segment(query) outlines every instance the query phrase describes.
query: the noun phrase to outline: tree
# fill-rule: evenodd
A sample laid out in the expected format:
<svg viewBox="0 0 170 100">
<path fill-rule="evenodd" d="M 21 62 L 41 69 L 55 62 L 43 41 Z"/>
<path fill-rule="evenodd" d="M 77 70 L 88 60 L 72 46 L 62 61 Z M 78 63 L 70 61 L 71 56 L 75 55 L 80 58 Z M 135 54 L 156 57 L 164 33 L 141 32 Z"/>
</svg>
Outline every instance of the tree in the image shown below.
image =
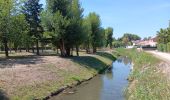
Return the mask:
<svg viewBox="0 0 170 100">
<path fill-rule="evenodd" d="M 133 43 L 132 42 L 132 41 L 141 40 L 141 39 L 142 38 L 137 35 L 129 33 L 125 33 L 122 37 L 118 39 L 118 40 L 123 42 L 124 46 L 126 46 Z"/>
<path fill-rule="evenodd" d="M 83 8 L 81 8 L 81 6 L 79 2 L 79 0 L 49 0 L 47 1 L 48 7 L 47 7 L 49 11 L 49 13 L 50 11 L 52 16 L 53 14 L 52 23 L 53 24 L 49 24 L 52 22 L 46 22 L 46 25 L 51 27 L 52 25 L 53 37 L 53 42 L 54 40 L 60 49 L 62 57 L 63 56 L 70 56 L 71 50 L 72 47 L 72 50 L 75 45 L 76 49 L 77 55 L 79 55 L 79 45 L 82 44 L 84 36 L 82 29 L 83 17 Z"/>
<path fill-rule="evenodd" d="M 170 29 L 168 28 L 166 29 L 159 29 L 161 30 L 157 32 L 157 39 L 158 43 L 168 44 L 166 43 L 170 42 L 169 37 L 170 39 Z"/>
<path fill-rule="evenodd" d="M 93 49 L 93 53 L 96 53 L 97 51 L 97 47 L 99 47 L 99 44 L 100 38 L 99 38 L 101 34 L 100 30 L 101 32 L 101 23 L 99 15 L 97 15 L 97 14 L 93 12 L 94 13 L 91 13 L 89 14 L 88 19 L 90 22 L 92 34 L 91 35 L 91 42 Z"/>
<path fill-rule="evenodd" d="M 85 40 L 84 41 L 83 45 L 85 46 L 86 52 L 86 53 L 90 53 L 91 40 L 92 40 L 91 36 L 92 32 L 90 20 L 89 22 L 88 17 L 85 17 L 83 20 L 83 31 Z"/>
<path fill-rule="evenodd" d="M 55 13 L 53 17 L 53 24 L 52 25 L 54 29 L 54 33 L 52 34 L 53 40 L 54 41 L 56 41 L 56 44 L 59 45 L 60 50 L 61 52 L 61 56 L 68 56 L 66 54 L 65 43 L 65 39 L 66 29 L 68 26 L 70 22 L 69 23 L 69 19 L 68 21 L 67 18 L 61 15 L 61 14 L 59 11 Z"/>
<path fill-rule="evenodd" d="M 52 27 L 50 28 L 52 29 L 48 29 L 53 33 L 51 34 L 52 38 L 53 44 L 57 46 L 55 47 L 59 47 L 61 52 L 61 56 L 67 56 L 66 51 L 66 45 L 65 47 L 66 43 L 65 38 L 66 37 L 67 29 L 70 23 L 70 20 L 68 18 L 68 7 L 70 7 L 70 3 L 71 4 L 69 0 L 47 0 L 47 9 L 48 7 L 47 11 L 50 12 L 53 17 L 50 19 L 53 20 L 49 23 L 46 24 L 49 24 L 45 26 L 51 26 L 48 28 Z"/>
<path fill-rule="evenodd" d="M 9 56 L 8 51 L 8 36 L 9 38 L 8 34 L 9 36 L 10 25 L 11 15 L 12 13 L 11 12 L 13 8 L 13 1 L 11 0 L 0 0 L 0 36 L 3 41 L 2 41 L 4 45 L 5 49 L 5 54 L 7 58 Z"/>
<path fill-rule="evenodd" d="M 106 48 L 109 44 L 110 48 L 112 48 L 113 36 L 113 28 L 109 27 L 105 30 L 106 38 Z"/>
<path fill-rule="evenodd" d="M 25 36 L 29 34 L 27 34 L 28 32 L 28 24 L 25 19 L 25 16 L 23 14 L 19 14 L 17 15 L 12 16 L 11 23 L 11 28 L 9 36 L 9 40 L 13 45 L 15 49 L 15 51 L 17 51 L 19 47 L 20 47 L 20 48 L 26 44 L 26 42 L 24 41 L 29 40 L 25 38 L 28 36 Z M 27 44 L 26 48 L 29 48 Z"/>
<path fill-rule="evenodd" d="M 43 30 L 40 23 L 41 23 L 40 16 L 40 14 L 42 10 L 42 4 L 39 4 L 39 0 L 27 0 L 24 4 L 23 9 L 23 13 L 25 14 L 27 22 L 28 22 L 30 29 L 29 28 L 30 32 L 30 35 L 34 37 L 32 38 L 35 38 L 36 43 L 37 55 L 39 55 L 39 41 L 42 35 L 41 34 Z"/>
<path fill-rule="evenodd" d="M 129 40 L 128 37 L 124 37 L 122 41 L 125 46 L 127 46 L 129 44 Z"/>
<path fill-rule="evenodd" d="M 71 2 L 71 0 L 47 0 L 47 7 L 49 11 L 53 14 L 59 11 L 60 11 L 61 15 L 66 17 L 68 14 L 68 9 L 69 5 Z"/>
<path fill-rule="evenodd" d="M 76 47 L 76 52 L 78 57 L 79 55 L 79 48 L 80 44 L 82 44 L 84 40 L 83 25 L 83 13 L 84 9 L 81 6 L 79 2 L 79 0 L 72 0 L 71 6 L 71 10 L 69 15 L 70 21 L 70 23 L 67 30 L 68 30 L 66 36 L 66 50 L 68 57 L 70 54 L 70 48 L 74 46 Z"/>
</svg>

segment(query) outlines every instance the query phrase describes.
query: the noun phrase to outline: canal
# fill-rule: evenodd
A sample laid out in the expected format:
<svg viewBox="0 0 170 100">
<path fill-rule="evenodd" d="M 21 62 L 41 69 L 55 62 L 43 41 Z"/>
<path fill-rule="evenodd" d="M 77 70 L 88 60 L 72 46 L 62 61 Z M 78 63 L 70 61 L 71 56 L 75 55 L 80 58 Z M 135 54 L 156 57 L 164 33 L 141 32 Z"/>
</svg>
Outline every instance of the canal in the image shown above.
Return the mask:
<svg viewBox="0 0 170 100">
<path fill-rule="evenodd" d="M 67 90 L 57 96 L 51 98 L 50 100 L 125 100 L 124 91 L 128 85 L 128 83 L 127 79 L 129 75 L 132 66 L 131 64 L 131 60 L 126 57 L 119 57 L 114 63 L 113 61 L 112 68 L 109 70 L 108 70 L 104 73 L 97 76 L 91 80 L 80 85 L 74 88 L 70 89 Z"/>
</svg>

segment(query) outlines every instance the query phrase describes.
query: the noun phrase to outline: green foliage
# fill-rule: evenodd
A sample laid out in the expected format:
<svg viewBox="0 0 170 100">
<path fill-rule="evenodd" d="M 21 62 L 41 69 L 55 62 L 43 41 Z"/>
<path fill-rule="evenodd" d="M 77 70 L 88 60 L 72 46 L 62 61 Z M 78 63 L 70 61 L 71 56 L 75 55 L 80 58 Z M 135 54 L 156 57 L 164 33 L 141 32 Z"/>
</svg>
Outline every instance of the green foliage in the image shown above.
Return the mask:
<svg viewBox="0 0 170 100">
<path fill-rule="evenodd" d="M 162 29 L 161 27 L 160 31 L 157 32 L 157 36 L 158 48 L 156 48 L 160 51 L 166 52 L 170 52 L 170 28 Z"/>
<path fill-rule="evenodd" d="M 118 40 L 116 40 L 120 42 L 119 43 L 120 44 L 125 47 L 125 46 L 132 45 L 132 41 L 140 40 L 142 38 L 137 35 L 129 33 L 125 33 L 121 38 L 118 38 Z M 124 45 L 121 44 L 122 42 L 123 44 Z M 117 44 L 118 42 L 117 43 L 116 41 Z"/>
<path fill-rule="evenodd" d="M 170 42 L 170 28 L 166 28 L 168 29 L 159 29 L 161 30 L 156 33 L 158 33 L 157 36 L 157 42 L 159 43 L 168 44 L 166 43 Z"/>
<path fill-rule="evenodd" d="M 41 21 L 40 18 L 40 14 L 42 10 L 42 4 L 39 4 L 39 0 L 29 0 L 25 2 L 24 1 L 23 11 L 22 11 L 23 13 L 26 17 L 26 21 L 28 22 L 30 29 L 29 29 L 31 37 L 32 36 L 36 36 L 34 37 L 38 38 L 42 35 L 40 33 L 43 31 L 41 25 L 40 26 Z"/>
<path fill-rule="evenodd" d="M 83 30 L 83 11 L 84 11 L 79 2 L 79 0 L 73 0 L 71 6 L 71 10 L 69 15 L 70 21 L 70 23 L 68 27 L 67 33 L 68 33 L 66 37 L 67 40 L 68 38 L 67 44 L 71 45 L 72 46 L 78 46 L 85 40 Z"/>
<path fill-rule="evenodd" d="M 0 0 L 0 6 L 0 41 L 3 46 L 8 54 L 8 45 L 11 50 L 15 49 L 16 53 L 18 49 L 26 49 L 27 52 L 31 47 L 34 54 L 35 45 L 37 50 L 37 55 L 39 55 L 39 42 L 43 48 L 43 46 L 48 43 L 53 44 L 54 48 L 58 48 L 62 52 L 60 52 L 62 56 L 70 56 L 75 47 L 78 55 L 79 47 L 86 48 L 89 52 L 92 47 L 94 53 L 96 53 L 97 49 L 108 45 L 112 48 L 112 44 L 113 38 L 112 39 L 113 32 L 113 28 L 110 27 L 105 30 L 101 25 L 100 16 L 94 12 L 89 14 L 87 17 L 83 18 L 83 13 L 84 9 L 82 8 L 79 0 L 47 0 L 46 9 L 42 10 L 42 4 L 39 4 L 39 0 Z"/>
<path fill-rule="evenodd" d="M 128 38 L 126 39 L 131 42 L 131 41 L 140 40 L 142 38 L 137 35 L 128 33 L 125 33 L 121 39 L 122 41 L 124 38 Z"/>
<path fill-rule="evenodd" d="M 124 47 L 124 44 L 120 41 L 115 41 L 112 43 L 114 48 Z"/>
<path fill-rule="evenodd" d="M 47 0 L 47 5 L 48 11 L 50 11 L 52 13 L 56 13 L 57 11 L 61 11 L 59 12 L 63 15 L 61 16 L 67 16 L 70 9 L 69 9 L 71 1 L 69 0 Z"/>
<path fill-rule="evenodd" d="M 28 0 L 24 2 L 23 10 L 22 11 L 26 18 L 26 20 L 29 26 L 29 32 L 30 36 L 34 37 L 31 39 L 35 39 L 36 43 L 37 55 L 39 55 L 39 41 L 42 36 L 43 29 L 40 23 L 41 23 L 40 16 L 40 14 L 42 10 L 42 4 L 39 4 L 39 0 Z"/>
<path fill-rule="evenodd" d="M 90 30 L 91 28 L 90 41 L 91 43 L 90 44 L 92 45 L 93 49 L 93 53 L 97 53 L 96 52 L 97 47 L 101 47 L 103 43 L 101 42 L 104 41 L 105 38 L 104 33 L 105 33 L 103 28 L 101 28 L 101 25 L 100 16 L 93 12 L 94 13 L 90 13 L 87 18 L 87 20 L 88 20 L 90 24 L 89 25 L 91 26 Z"/>
<path fill-rule="evenodd" d="M 11 21 L 10 23 L 12 13 L 13 5 L 13 0 L 0 0 L 0 38 L 2 41 L 0 42 L 3 42 L 5 49 L 5 53 L 7 58 L 8 56 L 8 41 L 10 28 Z"/>
<path fill-rule="evenodd" d="M 157 47 L 158 50 L 163 52 L 164 50 L 163 46 L 164 48 L 164 44 L 158 44 Z"/>
<path fill-rule="evenodd" d="M 170 43 L 165 44 L 161 43 L 157 45 L 157 49 L 162 52 L 170 52 Z"/>
<path fill-rule="evenodd" d="M 83 28 L 83 31 L 85 40 L 84 40 L 83 44 L 86 49 L 86 52 L 89 53 L 90 51 L 91 43 L 92 39 L 91 35 L 92 33 L 92 29 L 90 19 L 89 21 L 87 17 L 86 16 L 83 20 L 83 26 L 82 24 Z"/>
<path fill-rule="evenodd" d="M 106 48 L 109 44 L 110 48 L 112 48 L 113 36 L 113 28 L 109 27 L 105 30 L 106 40 Z"/>
<path fill-rule="evenodd" d="M 29 41 L 27 38 L 28 36 L 27 37 L 28 33 L 27 35 L 28 29 L 28 25 L 25 19 L 25 16 L 23 14 L 19 14 L 19 15 L 12 16 L 11 23 L 11 27 L 9 28 L 11 28 L 9 36 L 9 40 L 11 44 L 12 42 L 14 46 L 12 46 L 16 49 L 19 47 L 23 47 L 21 46 L 28 47 L 25 45 L 29 45 L 30 42 Z"/>
<path fill-rule="evenodd" d="M 170 52 L 170 42 L 168 43 L 167 44 L 167 52 Z"/>
</svg>

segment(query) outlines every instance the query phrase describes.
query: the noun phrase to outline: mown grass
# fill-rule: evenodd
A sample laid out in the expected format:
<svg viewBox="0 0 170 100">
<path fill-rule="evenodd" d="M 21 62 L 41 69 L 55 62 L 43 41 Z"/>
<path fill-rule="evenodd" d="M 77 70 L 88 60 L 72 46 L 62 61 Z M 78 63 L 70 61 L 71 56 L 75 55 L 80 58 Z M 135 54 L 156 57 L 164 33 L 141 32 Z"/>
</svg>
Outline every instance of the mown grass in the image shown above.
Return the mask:
<svg viewBox="0 0 170 100">
<path fill-rule="evenodd" d="M 112 65 L 111 64 L 115 58 L 112 54 L 108 53 L 109 54 L 103 53 L 99 53 L 102 55 L 92 55 L 92 56 L 84 54 L 81 54 L 80 57 L 76 57 L 64 58 L 70 60 L 71 60 L 74 65 L 75 66 L 79 69 L 78 71 L 68 70 L 57 69 L 56 66 L 56 65 L 49 64 L 45 66 L 40 66 L 43 67 L 45 71 L 46 70 L 50 71 L 58 76 L 59 75 L 61 79 L 57 79 L 49 81 L 45 81 L 45 82 L 32 85 L 24 86 L 20 87 L 19 84 L 16 88 L 15 86 L 15 91 L 12 92 L 12 94 L 10 94 L 10 99 L 13 100 L 24 100 L 41 99 L 53 92 L 61 88 L 62 87 L 74 84 L 78 82 L 79 81 L 86 80 L 94 76 L 102 71 L 110 65 Z M 60 63 L 64 63 L 66 62 L 62 62 Z M 105 56 L 106 55 L 108 56 Z"/>
<path fill-rule="evenodd" d="M 170 83 L 165 75 L 158 69 L 158 65 L 159 65 L 161 61 L 160 60 L 145 52 L 139 52 L 134 49 L 129 50 L 125 49 L 117 49 L 117 50 L 121 55 L 125 55 L 131 58 L 133 62 L 134 66 L 134 69 L 129 77 L 129 81 L 130 81 L 129 87 L 126 92 L 125 95 L 126 93 L 127 100 L 169 100 L 170 98 Z"/>
</svg>

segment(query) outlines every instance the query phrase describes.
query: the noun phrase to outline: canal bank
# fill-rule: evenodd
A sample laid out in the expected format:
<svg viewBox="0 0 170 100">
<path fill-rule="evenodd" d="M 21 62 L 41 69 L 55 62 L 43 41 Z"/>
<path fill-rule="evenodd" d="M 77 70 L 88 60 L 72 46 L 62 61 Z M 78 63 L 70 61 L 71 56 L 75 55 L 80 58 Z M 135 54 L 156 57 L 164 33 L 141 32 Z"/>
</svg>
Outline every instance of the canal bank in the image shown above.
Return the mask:
<svg viewBox="0 0 170 100">
<path fill-rule="evenodd" d="M 114 60 L 116 59 L 114 55 L 112 55 L 111 51 L 110 53 L 106 52 L 99 52 L 95 54 L 87 54 L 83 52 L 81 52 L 80 57 L 76 57 L 64 58 L 57 56 L 38 56 L 18 58 L 15 62 L 12 62 L 12 60 L 3 60 L 2 59 L 1 64 L 9 64 L 9 67 L 7 68 L 0 69 L 0 93 L 3 93 L 2 95 L 0 94 L 0 99 L 7 98 L 11 100 L 27 100 L 42 99 L 46 99 L 59 93 L 63 90 L 68 87 L 73 87 L 78 84 L 79 84 L 84 81 L 86 81 L 97 75 L 98 75 L 98 73 L 109 67 Z M 10 63 L 14 63 L 15 67 L 11 66 Z M 30 63 L 30 62 L 34 62 L 35 63 Z"/>
<path fill-rule="evenodd" d="M 74 89 L 84 85 L 85 84 L 90 81 L 91 83 L 91 80 L 96 80 L 94 79 L 99 78 L 99 76 L 104 74 L 106 70 L 108 70 L 112 68 L 112 64 L 117 58 L 117 53 L 113 54 L 113 52 L 112 51 L 108 51 L 106 52 L 98 52 L 95 54 L 84 54 L 84 53 L 79 57 L 72 57 L 67 59 L 70 59 L 75 63 L 81 66 L 82 67 L 86 67 L 86 69 L 89 70 L 85 73 L 87 74 L 91 74 L 90 76 L 86 77 L 85 76 L 87 75 L 82 75 L 80 74 L 74 77 L 71 78 L 75 81 L 65 83 L 70 85 L 65 85 L 64 87 L 64 85 L 58 89 L 56 90 L 58 91 L 51 92 L 50 95 L 47 96 L 42 98 L 35 99 L 35 100 L 39 100 L 43 99 L 44 100 L 48 100 L 52 98 L 52 99 L 56 100 L 56 96 L 57 98 L 59 94 L 60 95 L 66 92 L 66 91 Z M 68 92 L 68 94 L 72 94 L 75 92 Z M 92 88 L 90 87 L 86 87 L 86 89 Z M 81 95 L 79 95 L 78 98 L 81 97 Z M 75 99 L 73 98 L 72 98 L 73 100 Z M 64 100 L 66 100 L 65 98 Z M 80 99 L 76 99 L 78 100 Z M 89 100 L 88 98 L 87 100 Z"/>
<path fill-rule="evenodd" d="M 119 58 L 113 62 L 112 67 L 105 71 L 105 73 L 101 74 L 98 75 L 91 80 L 83 83 L 80 85 L 79 86 L 68 89 L 67 89 L 57 96 L 52 97 L 50 100 L 125 100 L 124 90 L 125 90 L 128 85 L 128 81 L 127 79 L 130 73 L 131 69 L 131 60 L 126 57 L 121 57 Z"/>
<path fill-rule="evenodd" d="M 170 67 L 168 66 L 170 65 L 160 59 L 158 59 L 152 55 L 143 51 L 141 52 L 140 52 L 135 49 L 117 49 L 116 51 L 121 55 L 125 55 L 131 58 L 134 64 L 133 70 L 128 79 L 129 81 L 129 85 L 126 91 L 126 100 L 169 100 L 170 98 L 170 87 L 169 82 L 170 84 L 169 76 L 167 76 L 167 73 L 164 73 L 166 68 Z"/>
</svg>

